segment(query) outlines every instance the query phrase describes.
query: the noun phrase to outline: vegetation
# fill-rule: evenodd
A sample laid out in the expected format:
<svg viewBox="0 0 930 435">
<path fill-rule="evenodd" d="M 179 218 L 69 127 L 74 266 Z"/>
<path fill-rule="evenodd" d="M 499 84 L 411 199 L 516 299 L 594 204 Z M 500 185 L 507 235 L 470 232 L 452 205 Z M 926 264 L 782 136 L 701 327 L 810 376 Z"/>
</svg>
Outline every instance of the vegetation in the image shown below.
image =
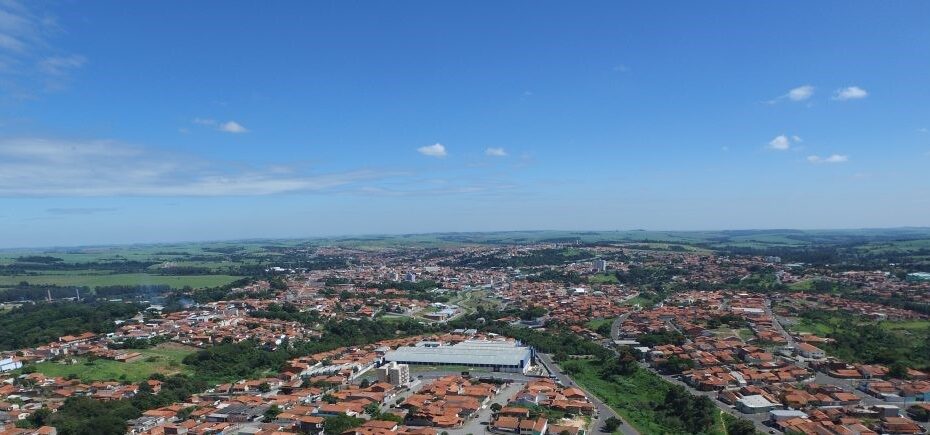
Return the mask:
<svg viewBox="0 0 930 435">
<path fill-rule="evenodd" d="M 140 311 L 141 306 L 135 304 L 115 303 L 39 303 L 23 305 L 0 316 L 0 350 L 13 350 L 57 341 L 60 336 L 87 332 L 102 333 L 112 332 L 115 328 L 114 320 L 130 318 Z"/>
<path fill-rule="evenodd" d="M 573 379 L 588 390 L 595 394 L 627 420 L 643 434 L 690 433 L 713 433 L 719 411 L 709 398 L 701 396 L 693 396 L 681 387 L 670 384 L 651 372 L 637 367 L 625 374 L 621 371 L 613 372 L 604 368 L 608 365 L 618 365 L 617 361 L 596 360 L 569 360 L 559 363 L 566 371 L 572 373 Z"/>
<path fill-rule="evenodd" d="M 115 380 L 137 382 L 147 379 L 154 373 L 169 375 L 190 372 L 182 362 L 187 355 L 193 353 L 195 349 L 184 346 L 167 344 L 152 349 L 129 349 L 128 352 L 138 352 L 143 355 L 140 359 L 130 362 L 120 362 L 108 359 L 81 357 L 75 358 L 73 363 L 65 363 L 72 358 L 67 358 L 57 361 L 46 361 L 33 366 L 36 372 L 49 376 L 75 378 L 87 382 L 103 380 Z"/>
<path fill-rule="evenodd" d="M 279 370 L 289 359 L 334 349 L 340 347 L 366 344 L 402 335 L 414 335 L 434 331 L 433 327 L 423 325 L 415 321 L 385 322 L 366 320 L 347 320 L 340 322 L 330 322 L 325 325 L 323 335 L 320 339 L 298 342 L 286 342 L 278 346 L 249 340 L 238 343 L 224 343 L 199 351 L 184 358 L 182 362 L 190 367 L 198 379 L 216 383 L 227 382 L 238 379 L 259 377 Z"/>
<path fill-rule="evenodd" d="M 801 313 L 801 323 L 797 329 L 805 330 L 834 339 L 834 342 L 821 345 L 828 354 L 847 361 L 869 363 L 891 364 L 899 362 L 915 368 L 930 368 L 930 331 L 929 322 L 895 322 L 887 321 L 879 322 L 869 321 L 844 312 L 830 312 L 819 310 L 809 310 Z"/>
</svg>

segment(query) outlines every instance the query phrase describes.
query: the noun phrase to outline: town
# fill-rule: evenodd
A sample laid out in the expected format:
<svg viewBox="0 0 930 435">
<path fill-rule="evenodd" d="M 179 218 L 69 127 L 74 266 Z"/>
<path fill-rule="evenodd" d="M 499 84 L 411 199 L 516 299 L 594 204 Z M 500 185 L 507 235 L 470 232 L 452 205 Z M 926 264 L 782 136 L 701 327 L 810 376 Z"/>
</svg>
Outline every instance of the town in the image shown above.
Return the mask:
<svg viewBox="0 0 930 435">
<path fill-rule="evenodd" d="M 251 279 L 218 291 L 183 290 L 147 305 L 126 299 L 93 302 L 137 307 L 131 315 L 113 319 L 111 329 L 76 331 L 35 345 L 3 351 L 0 361 L 0 420 L 6 425 L 1 434 L 53 433 L 75 423 L 63 420 L 81 400 L 132 405 L 116 426 L 130 434 L 465 434 L 487 433 L 531 435 L 609 433 L 712 432 L 717 424 L 748 428 L 746 433 L 861 434 L 918 434 L 927 432 L 930 401 L 927 297 L 930 287 L 925 275 L 832 270 L 767 256 L 721 255 L 706 250 L 668 249 L 668 245 L 542 243 L 504 248 L 471 246 L 426 252 L 418 249 L 378 251 L 325 247 L 313 255 L 352 258 L 352 266 L 308 270 L 270 266 L 265 278 Z M 682 393 L 709 415 L 706 422 L 692 422 L 658 406 L 640 390 L 650 383 L 663 386 L 662 401 Z M 858 327 L 876 329 L 891 342 L 878 350 L 850 341 Z M 85 305 L 74 298 L 66 301 L 21 301 L 6 304 L 11 313 L 51 305 Z M 663 430 L 659 418 L 674 418 Z"/>
</svg>

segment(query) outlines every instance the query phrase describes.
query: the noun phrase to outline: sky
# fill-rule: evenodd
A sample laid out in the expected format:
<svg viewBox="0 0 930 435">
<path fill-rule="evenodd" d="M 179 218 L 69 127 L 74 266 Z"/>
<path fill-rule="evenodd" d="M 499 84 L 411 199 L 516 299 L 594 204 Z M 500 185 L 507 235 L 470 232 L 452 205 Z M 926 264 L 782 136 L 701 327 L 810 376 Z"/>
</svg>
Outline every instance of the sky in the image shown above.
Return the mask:
<svg viewBox="0 0 930 435">
<path fill-rule="evenodd" d="M 930 1 L 639 2 L 229 1 L 0 1 L 0 247 L 56 246 L 365 234 L 546 229 L 599 230 L 650 229 L 665 230 L 930 226 Z"/>
</svg>

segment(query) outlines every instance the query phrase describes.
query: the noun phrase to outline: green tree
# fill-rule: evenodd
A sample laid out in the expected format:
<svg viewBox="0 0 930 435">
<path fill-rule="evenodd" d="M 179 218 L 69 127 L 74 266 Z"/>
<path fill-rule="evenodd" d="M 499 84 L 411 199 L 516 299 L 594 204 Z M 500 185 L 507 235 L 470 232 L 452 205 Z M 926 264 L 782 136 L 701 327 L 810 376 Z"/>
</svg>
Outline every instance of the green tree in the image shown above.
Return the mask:
<svg viewBox="0 0 930 435">
<path fill-rule="evenodd" d="M 603 430 L 606 432 L 611 433 L 617 430 L 620 425 L 622 424 L 622 420 L 615 417 L 610 417 L 605 421 Z"/>
<path fill-rule="evenodd" d="M 363 419 L 351 417 L 344 414 L 334 416 L 325 418 L 324 423 L 324 431 L 326 435 L 339 435 L 348 430 L 357 427 L 363 423 Z"/>
<path fill-rule="evenodd" d="M 754 424 L 750 421 L 746 419 L 740 418 L 727 425 L 727 435 L 754 435 L 757 433 Z"/>
<path fill-rule="evenodd" d="M 268 408 L 263 415 L 264 421 L 272 421 L 283 411 L 279 406 L 275 404 Z"/>
</svg>

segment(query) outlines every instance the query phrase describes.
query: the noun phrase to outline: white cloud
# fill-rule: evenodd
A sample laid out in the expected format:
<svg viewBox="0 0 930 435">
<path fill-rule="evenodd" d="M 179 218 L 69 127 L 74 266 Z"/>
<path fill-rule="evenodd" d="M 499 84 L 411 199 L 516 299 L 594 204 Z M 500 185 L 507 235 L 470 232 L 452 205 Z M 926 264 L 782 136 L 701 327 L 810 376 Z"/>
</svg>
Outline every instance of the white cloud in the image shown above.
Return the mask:
<svg viewBox="0 0 930 435">
<path fill-rule="evenodd" d="M 814 94 L 815 88 L 810 85 L 804 85 L 791 89 L 785 96 L 790 100 L 795 102 L 807 100 Z"/>
<path fill-rule="evenodd" d="M 930 129 L 926 128 L 918 128 L 917 131 L 921 133 L 930 133 Z"/>
<path fill-rule="evenodd" d="M 504 148 L 496 147 L 490 147 L 485 150 L 485 155 L 495 157 L 504 157 L 508 155 Z"/>
<path fill-rule="evenodd" d="M 363 182 L 391 177 L 397 174 L 360 170 L 337 173 L 283 173 L 276 168 L 249 168 L 234 162 L 213 162 L 108 140 L 75 141 L 38 138 L 0 139 L 0 197 L 72 197 L 117 196 L 149 197 L 156 196 L 242 196 L 267 195 L 295 192 L 317 192 L 356 187 Z"/>
<path fill-rule="evenodd" d="M 420 147 L 416 150 L 421 154 L 432 157 L 442 158 L 447 156 L 447 151 L 444 145 L 440 143 L 437 143 L 432 145 Z"/>
<path fill-rule="evenodd" d="M 768 142 L 767 148 L 780 151 L 783 151 L 791 149 L 793 143 L 794 144 L 803 142 L 802 138 L 796 135 L 790 135 L 783 134 L 778 136 L 777 136 Z"/>
<path fill-rule="evenodd" d="M 236 134 L 245 133 L 250 131 L 240 124 L 234 121 L 229 121 L 224 123 L 218 127 L 219 130 L 224 132 Z"/>
<path fill-rule="evenodd" d="M 807 100 L 815 93 L 815 87 L 811 85 L 802 85 L 789 90 L 788 92 L 766 102 L 768 104 L 775 104 L 784 100 L 789 100 L 793 102 L 798 102 Z"/>
<path fill-rule="evenodd" d="M 846 163 L 849 159 L 847 155 L 833 154 L 823 158 L 819 156 L 815 155 L 811 155 L 807 157 L 807 160 L 812 163 Z"/>
<path fill-rule="evenodd" d="M 785 135 L 780 135 L 768 142 L 768 148 L 776 150 L 784 151 L 789 149 L 791 145 L 791 140 Z"/>
<path fill-rule="evenodd" d="M 250 131 L 238 122 L 234 121 L 220 122 L 214 119 L 208 118 L 194 118 L 192 121 L 193 124 L 200 125 L 208 127 L 212 127 L 219 131 L 236 134 L 246 133 Z"/>
<path fill-rule="evenodd" d="M 857 86 L 852 86 L 844 88 L 838 89 L 835 93 L 833 97 L 834 100 L 845 101 L 849 100 L 862 99 L 868 97 L 868 92 L 864 89 Z"/>
</svg>

